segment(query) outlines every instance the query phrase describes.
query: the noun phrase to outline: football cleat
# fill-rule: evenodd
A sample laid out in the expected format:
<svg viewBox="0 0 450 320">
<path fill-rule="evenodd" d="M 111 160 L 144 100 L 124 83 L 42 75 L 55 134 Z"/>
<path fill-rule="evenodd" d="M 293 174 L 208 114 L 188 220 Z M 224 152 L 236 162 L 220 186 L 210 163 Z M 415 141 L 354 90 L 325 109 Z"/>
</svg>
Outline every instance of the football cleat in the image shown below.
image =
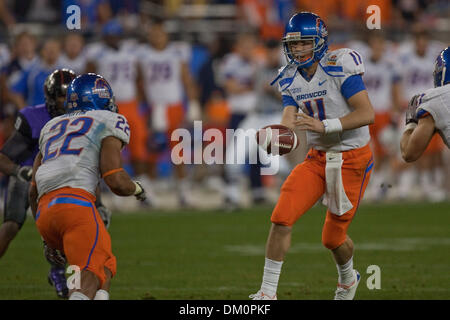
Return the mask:
<svg viewBox="0 0 450 320">
<path fill-rule="evenodd" d="M 55 289 L 58 297 L 60 298 L 67 299 L 68 297 L 68 291 L 69 291 L 67 287 L 65 274 L 65 270 L 64 268 L 56 267 L 51 267 L 51 268 L 48 275 L 48 280 L 49 284 L 53 286 Z"/>
<path fill-rule="evenodd" d="M 270 296 L 266 294 L 261 290 L 260 289 L 257 293 L 249 295 L 249 299 L 250 298 L 253 300 L 277 300 L 277 295 L 275 294 L 274 296 Z"/>
<path fill-rule="evenodd" d="M 338 284 L 337 289 L 335 292 L 335 295 L 334 300 L 353 300 L 354 297 L 359 283 L 361 278 L 359 272 L 355 270 L 353 270 L 354 275 L 355 279 L 352 284 L 348 285 L 346 285 Z"/>
</svg>

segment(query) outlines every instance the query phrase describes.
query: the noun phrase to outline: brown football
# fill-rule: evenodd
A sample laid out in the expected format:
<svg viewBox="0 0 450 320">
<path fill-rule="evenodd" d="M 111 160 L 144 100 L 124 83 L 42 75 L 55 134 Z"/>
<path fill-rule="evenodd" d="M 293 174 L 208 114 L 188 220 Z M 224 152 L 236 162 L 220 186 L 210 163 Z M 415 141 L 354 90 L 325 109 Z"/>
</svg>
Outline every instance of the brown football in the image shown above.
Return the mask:
<svg viewBox="0 0 450 320">
<path fill-rule="evenodd" d="M 257 143 L 265 150 L 269 153 L 276 155 L 283 155 L 288 153 L 297 148 L 299 143 L 298 138 L 294 131 L 287 127 L 283 125 L 270 125 L 264 127 L 258 131 L 256 135 Z"/>
</svg>

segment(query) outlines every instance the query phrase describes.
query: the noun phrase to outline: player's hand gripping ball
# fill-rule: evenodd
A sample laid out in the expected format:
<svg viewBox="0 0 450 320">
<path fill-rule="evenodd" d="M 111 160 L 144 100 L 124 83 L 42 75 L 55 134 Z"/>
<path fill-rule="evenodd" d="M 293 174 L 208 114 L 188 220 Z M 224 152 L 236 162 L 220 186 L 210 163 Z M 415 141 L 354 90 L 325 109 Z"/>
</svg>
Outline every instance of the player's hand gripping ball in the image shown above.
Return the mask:
<svg viewBox="0 0 450 320">
<path fill-rule="evenodd" d="M 283 155 L 288 153 L 297 148 L 299 143 L 298 138 L 295 132 L 289 128 L 283 125 L 269 125 L 259 130 L 256 134 L 256 138 L 257 142 L 267 153 L 275 155 Z"/>
</svg>

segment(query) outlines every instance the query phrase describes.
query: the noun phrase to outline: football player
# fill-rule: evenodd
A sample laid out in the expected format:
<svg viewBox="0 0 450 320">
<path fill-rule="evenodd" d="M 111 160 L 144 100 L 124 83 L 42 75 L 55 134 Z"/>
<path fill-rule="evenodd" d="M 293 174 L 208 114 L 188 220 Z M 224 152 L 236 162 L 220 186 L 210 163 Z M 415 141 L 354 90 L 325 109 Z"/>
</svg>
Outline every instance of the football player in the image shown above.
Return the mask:
<svg viewBox="0 0 450 320">
<path fill-rule="evenodd" d="M 370 177 L 373 162 L 373 158 L 369 143 L 370 137 L 368 125 L 374 122 L 374 112 L 362 79 L 364 68 L 363 60 L 358 52 L 345 48 L 328 52 L 328 33 L 325 23 L 318 15 L 308 12 L 301 12 L 292 16 L 286 26 L 283 41 L 284 50 L 289 62 L 280 72 L 276 79 L 281 93 L 284 107 L 281 124 L 293 129 L 296 127 L 307 132 L 307 143 L 310 149 L 305 160 L 294 168 L 282 186 L 278 202 L 272 213 L 271 220 L 272 224 L 266 246 L 266 255 L 261 289 L 255 294 L 249 296 L 255 300 L 268 299 L 276 299 L 277 286 L 284 258 L 290 246 L 292 228 L 295 222 L 313 206 L 323 195 L 328 208 L 322 232 L 322 244 L 331 251 L 337 266 L 338 283 L 334 299 L 339 300 L 353 300 L 361 276 L 353 267 L 353 242 L 346 232 L 356 212 Z"/>
<path fill-rule="evenodd" d="M 435 61 L 438 55 L 446 46 L 442 43 L 431 39 L 431 33 L 423 26 L 418 24 L 413 26 L 413 41 L 408 41 L 400 46 L 397 65 L 402 79 L 400 83 L 402 89 L 403 113 L 407 109 L 408 101 L 415 95 L 433 87 L 433 77 L 430 70 L 433 70 Z M 446 200 L 443 191 L 443 186 L 445 182 L 445 167 L 443 159 L 443 151 L 445 146 L 440 136 L 435 134 L 420 159 L 410 165 L 403 162 L 398 154 L 398 166 L 400 170 L 398 185 L 398 196 L 401 198 L 406 198 L 412 195 L 411 183 L 417 185 L 420 189 L 422 195 L 429 201 L 437 202 Z M 403 122 L 401 126 L 403 130 Z"/>
<path fill-rule="evenodd" d="M 368 34 L 368 42 L 370 50 L 365 59 L 365 73 L 363 79 L 368 92 L 369 98 L 374 108 L 375 114 L 375 121 L 369 128 L 372 140 L 372 145 L 374 152 L 374 167 L 371 182 L 368 187 L 375 199 L 380 200 L 385 196 L 389 183 L 393 183 L 392 179 L 393 173 L 391 169 L 392 157 L 397 154 L 398 148 L 392 150 L 387 147 L 387 143 L 382 139 L 387 130 L 394 130 L 391 125 L 394 120 L 394 111 L 399 104 L 400 96 L 400 76 L 396 70 L 388 52 L 389 48 L 384 36 L 379 30 L 371 30 Z"/>
<path fill-rule="evenodd" d="M 189 70 L 189 53 L 188 48 L 180 43 L 171 42 L 163 20 L 154 20 L 148 31 L 148 43 L 141 47 L 139 60 L 143 73 L 143 83 L 146 102 L 151 108 L 151 141 L 155 146 L 150 154 L 151 170 L 154 171 L 156 160 L 163 149 L 168 146 L 172 149 L 179 141 L 171 141 L 171 134 L 178 128 L 191 125 L 192 121 L 201 119 L 201 111 L 197 96 L 196 86 Z M 190 188 L 185 167 L 182 163 L 174 166 L 174 171 L 177 181 L 175 186 L 178 200 L 181 207 L 191 205 Z M 188 106 L 185 111 L 183 102 L 186 96 L 188 101 Z M 156 140 L 163 141 L 157 144 Z"/>
<path fill-rule="evenodd" d="M 139 200 L 145 200 L 145 192 L 139 183 L 132 181 L 121 165 L 121 150 L 129 142 L 130 130 L 126 118 L 118 113 L 111 87 L 103 77 L 90 73 L 79 76 L 72 81 L 67 91 L 66 113 L 49 121 L 42 130 L 39 140 L 39 151 L 33 164 L 33 175 L 29 195 L 30 204 L 39 232 L 50 248 L 64 253 L 70 265 L 78 266 L 80 270 L 80 287 L 72 290 L 69 295 L 70 300 L 86 300 L 90 299 L 105 300 L 109 299 L 110 280 L 116 274 L 116 257 L 112 254 L 110 237 L 95 206 L 96 194 L 100 176 L 115 194 L 122 196 L 134 196 Z"/>
<path fill-rule="evenodd" d="M 121 24 L 115 20 L 111 20 L 103 26 L 102 31 L 103 42 L 89 55 L 89 61 L 87 67 L 88 72 L 94 72 L 102 75 L 112 87 L 120 114 L 124 115 L 128 121 L 133 135 L 128 146 L 135 176 L 145 185 L 148 193 L 149 191 L 146 183 L 148 179 L 146 176 L 148 170 L 146 162 L 148 157 L 147 150 L 147 130 L 146 121 L 143 116 L 139 111 L 139 95 L 142 94 L 140 88 L 140 82 L 141 72 L 138 66 L 136 51 L 134 47 L 128 45 L 122 39 L 124 31 Z"/>
<path fill-rule="evenodd" d="M 405 130 L 402 136 L 400 147 L 403 159 L 407 162 L 415 161 L 421 157 L 431 140 L 435 132 L 438 132 L 447 146 L 450 147 L 450 85 L 450 72 L 449 68 L 450 64 L 450 47 L 446 47 L 439 55 L 436 60 L 433 76 L 435 88 L 430 89 L 421 94 L 415 95 L 410 101 L 406 115 L 406 125 Z"/>
<path fill-rule="evenodd" d="M 38 140 L 42 127 L 52 118 L 64 113 L 64 104 L 67 86 L 75 77 L 75 73 L 67 69 L 58 69 L 51 73 L 47 78 L 44 85 L 45 104 L 27 107 L 19 111 L 15 124 L 15 131 L 7 141 L 0 151 L 0 171 L 9 177 L 4 206 L 4 221 L 0 228 L 0 257 L 4 255 L 10 242 L 14 239 L 25 221 L 27 210 L 29 206 L 27 194 L 31 177 L 31 166 L 38 150 Z M 67 297 L 67 289 L 65 275 L 64 264 L 54 263 L 49 258 L 47 248 L 45 248 L 47 258 L 52 266 L 48 275 L 49 282 L 54 285 L 58 296 L 62 298 Z M 109 214 L 106 209 L 102 212 Z"/>
</svg>

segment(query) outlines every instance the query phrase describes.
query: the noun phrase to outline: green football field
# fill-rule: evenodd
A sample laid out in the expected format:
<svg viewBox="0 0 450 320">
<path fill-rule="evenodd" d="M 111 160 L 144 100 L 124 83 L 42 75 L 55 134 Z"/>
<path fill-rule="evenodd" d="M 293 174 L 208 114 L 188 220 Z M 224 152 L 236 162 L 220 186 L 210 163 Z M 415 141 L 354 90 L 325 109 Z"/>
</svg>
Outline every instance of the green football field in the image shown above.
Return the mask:
<svg viewBox="0 0 450 320">
<path fill-rule="evenodd" d="M 114 213 L 110 229 L 114 253 L 118 260 L 117 274 L 112 283 L 111 299 L 211 299 L 215 300 L 244 299 L 259 289 L 264 263 L 264 247 L 270 225 L 271 208 L 255 208 L 232 213 L 213 211 L 190 211 Z M 356 299 L 450 299 L 450 204 L 421 204 L 367 205 L 361 206 L 348 232 L 355 243 L 354 267 L 361 273 L 362 279 L 356 294 Z M 330 253 L 321 244 L 321 230 L 324 218 L 324 207 L 316 206 L 296 223 L 294 229 L 292 245 L 284 263 L 279 285 L 278 299 L 332 299 L 337 281 L 337 272 Z M 39 235 L 30 218 L 26 223 L 6 254 L 0 261 L 0 299 L 57 299 L 53 289 L 48 285 L 46 276 L 49 267 L 42 254 L 42 247 Z M 366 269 L 371 265 L 378 265 L 381 271 L 381 289 L 368 290 L 367 283 L 369 276 Z"/>
</svg>

